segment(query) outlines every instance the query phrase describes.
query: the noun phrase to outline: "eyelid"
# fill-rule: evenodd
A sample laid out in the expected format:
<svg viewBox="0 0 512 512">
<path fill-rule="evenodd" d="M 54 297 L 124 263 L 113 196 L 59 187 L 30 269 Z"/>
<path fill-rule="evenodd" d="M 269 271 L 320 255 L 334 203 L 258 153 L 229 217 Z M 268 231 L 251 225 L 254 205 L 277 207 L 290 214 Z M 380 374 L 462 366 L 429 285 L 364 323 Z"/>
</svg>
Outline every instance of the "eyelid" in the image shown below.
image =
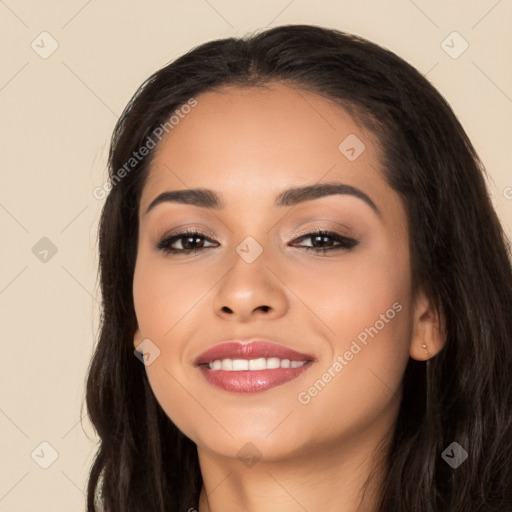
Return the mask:
<svg viewBox="0 0 512 512">
<path fill-rule="evenodd" d="M 359 241 L 361 241 L 361 235 L 342 223 L 336 222 L 329 219 L 316 219 L 315 224 L 311 225 L 302 226 L 288 234 L 284 237 L 290 241 L 303 236 L 320 231 L 332 231 L 341 236 Z M 155 245 L 164 239 L 180 234 L 193 233 L 197 233 L 214 242 L 221 243 L 221 237 L 216 236 L 207 228 L 199 224 L 181 224 L 171 229 L 156 237 L 155 241 Z"/>
<path fill-rule="evenodd" d="M 314 225 L 309 225 L 303 226 L 295 230 L 286 237 L 292 239 L 320 231 L 331 231 L 341 236 L 359 241 L 360 237 L 359 234 L 350 229 L 346 225 L 330 220 L 326 220 L 318 219 Z"/>
<path fill-rule="evenodd" d="M 161 240 L 174 236 L 182 234 L 193 233 L 197 233 L 213 241 L 219 241 L 216 236 L 204 227 L 199 225 L 194 225 L 186 224 L 184 225 L 180 225 L 175 227 L 170 230 L 166 230 L 160 235 L 156 236 L 156 243 Z"/>
</svg>

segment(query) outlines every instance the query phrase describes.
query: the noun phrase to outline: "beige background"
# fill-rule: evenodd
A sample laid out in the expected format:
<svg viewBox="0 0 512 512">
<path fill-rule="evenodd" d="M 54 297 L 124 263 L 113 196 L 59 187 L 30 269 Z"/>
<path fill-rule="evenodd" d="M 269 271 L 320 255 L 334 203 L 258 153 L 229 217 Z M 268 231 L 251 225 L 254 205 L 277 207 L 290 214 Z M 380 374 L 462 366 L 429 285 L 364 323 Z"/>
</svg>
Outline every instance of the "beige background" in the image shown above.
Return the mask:
<svg viewBox="0 0 512 512">
<path fill-rule="evenodd" d="M 117 117 L 135 90 L 148 75 L 192 47 L 210 39 L 235 35 L 240 36 L 257 28 L 292 23 L 312 23 L 356 33 L 395 51 L 427 76 L 451 104 L 488 169 L 494 203 L 508 233 L 512 234 L 512 179 L 510 154 L 512 138 L 512 91 L 511 42 L 512 0 L 451 1 L 401 0 L 386 1 L 268 0 L 257 2 L 226 0 L 159 1 L 141 2 L 85 0 L 36 2 L 0 0 L 0 141 L 1 149 L 0 222 L 2 238 L 0 273 L 0 315 L 3 355 L 0 385 L 0 512 L 84 511 L 86 478 L 97 440 L 83 408 L 83 430 L 80 423 L 86 369 L 91 355 L 99 319 L 98 303 L 96 239 L 97 224 L 103 201 L 93 198 L 92 189 L 103 184 L 109 138 Z M 470 46 L 457 58 L 450 57 L 441 44 L 455 30 Z M 58 248 L 54 256 L 44 244 L 33 247 L 45 236 Z M 56 51 L 44 59 L 39 54 L 50 51 L 52 42 L 46 30 L 59 45 Z M 462 49 L 462 39 L 447 40 L 453 52 Z M 59 455 L 52 463 L 52 449 Z M 39 466 L 51 463 L 47 470 Z"/>
</svg>

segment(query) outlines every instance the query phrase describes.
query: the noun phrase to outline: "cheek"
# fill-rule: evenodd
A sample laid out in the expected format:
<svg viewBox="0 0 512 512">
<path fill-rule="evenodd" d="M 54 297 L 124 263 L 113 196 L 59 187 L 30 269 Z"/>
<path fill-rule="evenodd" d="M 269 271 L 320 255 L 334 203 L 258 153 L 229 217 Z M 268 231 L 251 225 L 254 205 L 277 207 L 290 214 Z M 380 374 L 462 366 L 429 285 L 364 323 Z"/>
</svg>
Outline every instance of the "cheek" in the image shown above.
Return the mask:
<svg viewBox="0 0 512 512">
<path fill-rule="evenodd" d="M 134 304 L 138 323 L 142 336 L 162 340 L 173 337 L 173 332 L 180 329 L 182 321 L 186 324 L 193 309 L 201 306 L 201 299 L 208 290 L 203 276 L 193 271 L 193 267 L 185 265 L 181 267 L 172 265 L 162 257 L 147 257 L 142 250 L 134 272 L 133 290 Z"/>
<path fill-rule="evenodd" d="M 411 299 L 411 282 L 408 255 L 405 249 L 399 251 L 384 242 L 378 247 L 347 253 L 337 260 L 316 265 L 310 269 L 303 267 L 294 281 L 293 288 L 295 293 L 305 302 L 312 313 L 321 320 L 328 331 L 325 336 L 332 341 L 335 349 L 340 350 L 344 348 L 344 343 L 356 337 L 367 328 L 377 323 L 378 330 L 383 332 L 398 328 L 409 315 L 404 311 Z M 402 346 L 407 340 L 407 336 L 399 336 L 393 346 L 402 341 Z M 395 303 L 399 303 L 401 307 L 392 308 Z M 403 309 L 399 314 L 396 309 Z"/>
<path fill-rule="evenodd" d="M 371 251 L 351 256 L 333 270 L 318 271 L 315 275 L 315 281 L 301 285 L 303 296 L 308 296 L 309 304 L 316 304 L 314 311 L 329 329 L 330 335 L 326 336 L 333 359 L 323 362 L 323 367 L 311 378 L 299 399 L 308 413 L 303 417 L 312 424 L 319 415 L 333 436 L 341 430 L 361 428 L 374 420 L 399 399 L 399 391 L 409 356 L 409 344 L 412 331 L 411 314 L 411 283 L 407 251 L 398 252 L 384 246 L 381 251 Z"/>
<path fill-rule="evenodd" d="M 192 400 L 184 385 L 187 381 L 187 363 L 184 355 L 187 351 L 189 335 L 197 329 L 199 311 L 204 307 L 201 299 L 208 291 L 204 280 L 190 266 L 190 271 L 178 270 L 176 266 L 171 267 L 166 260 L 151 253 L 151 249 L 140 248 L 134 274 L 133 287 L 134 306 L 141 338 L 148 338 L 155 343 L 160 352 L 157 358 L 145 368 L 150 385 L 157 400 L 167 415 L 181 430 L 188 433 L 195 431 L 195 419 L 201 410 L 194 415 L 190 414 Z"/>
<path fill-rule="evenodd" d="M 384 313 L 386 320 L 376 319 L 372 311 L 368 311 L 365 317 L 360 311 L 357 321 L 346 316 L 344 325 L 340 321 L 339 328 L 347 332 L 333 340 L 334 352 L 333 359 L 325 364 L 319 369 L 317 374 L 311 378 L 297 397 L 303 408 L 302 416 L 307 423 L 306 430 L 314 428 L 320 417 L 324 427 L 324 439 L 334 439 L 342 432 L 347 436 L 361 431 L 381 418 L 390 418 L 396 413 L 401 397 L 401 384 L 408 359 L 408 341 L 410 334 L 410 324 L 408 320 L 406 308 L 402 307 L 399 312 L 392 308 L 393 313 Z M 400 309 L 396 301 L 395 308 Z"/>
</svg>

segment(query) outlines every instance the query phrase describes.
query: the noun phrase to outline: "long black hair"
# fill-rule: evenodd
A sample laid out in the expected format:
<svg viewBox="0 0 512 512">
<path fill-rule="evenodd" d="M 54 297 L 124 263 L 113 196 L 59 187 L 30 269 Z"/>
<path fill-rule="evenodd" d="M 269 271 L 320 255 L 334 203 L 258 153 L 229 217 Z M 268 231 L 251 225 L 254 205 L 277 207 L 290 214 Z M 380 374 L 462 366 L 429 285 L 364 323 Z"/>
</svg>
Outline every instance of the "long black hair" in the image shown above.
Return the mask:
<svg viewBox="0 0 512 512">
<path fill-rule="evenodd" d="M 421 73 L 390 51 L 355 35 L 311 25 L 286 25 L 256 33 L 249 37 L 220 39 L 200 45 L 153 74 L 139 88 L 120 117 L 112 137 L 109 157 L 110 189 L 103 208 L 99 231 L 100 273 L 102 312 L 99 339 L 89 370 L 86 391 L 88 414 L 101 440 L 88 481 L 87 511 L 96 511 L 95 498 L 101 482 L 101 501 L 106 512 L 169 512 L 197 508 L 202 481 L 195 444 L 177 429 L 154 397 L 142 363 L 133 355 L 133 337 L 137 326 L 133 302 L 132 285 L 137 250 L 138 206 L 153 151 L 130 168 L 125 166 L 132 156 L 175 111 L 203 92 L 227 86 L 243 87 L 263 85 L 278 81 L 329 98 L 345 108 L 377 137 L 386 181 L 403 198 L 408 217 L 413 286 L 424 290 L 446 322 L 447 339 L 443 349 L 427 363 L 410 360 L 405 371 L 402 402 L 389 450 L 379 512 L 479 512 L 512 511 L 512 275 L 509 244 L 495 212 L 486 187 L 485 170 L 466 133 L 446 101 Z M 441 455 L 455 441 L 467 451 L 468 458 L 455 470 Z"/>
</svg>

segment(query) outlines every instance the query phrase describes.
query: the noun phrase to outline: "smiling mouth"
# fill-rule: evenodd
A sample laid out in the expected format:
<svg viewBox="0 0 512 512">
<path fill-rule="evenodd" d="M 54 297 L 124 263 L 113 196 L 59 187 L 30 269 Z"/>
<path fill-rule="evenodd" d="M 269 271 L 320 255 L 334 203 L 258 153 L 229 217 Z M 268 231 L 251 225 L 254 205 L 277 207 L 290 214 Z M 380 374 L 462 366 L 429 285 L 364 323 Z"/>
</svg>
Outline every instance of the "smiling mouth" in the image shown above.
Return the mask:
<svg viewBox="0 0 512 512">
<path fill-rule="evenodd" d="M 216 387 L 234 393 L 253 393 L 262 392 L 287 383 L 299 376 L 309 368 L 316 360 L 313 356 L 298 352 L 278 344 L 262 340 L 254 340 L 249 342 L 235 341 L 221 343 L 207 350 L 195 360 L 194 366 L 199 369 L 207 382 Z"/>
</svg>

